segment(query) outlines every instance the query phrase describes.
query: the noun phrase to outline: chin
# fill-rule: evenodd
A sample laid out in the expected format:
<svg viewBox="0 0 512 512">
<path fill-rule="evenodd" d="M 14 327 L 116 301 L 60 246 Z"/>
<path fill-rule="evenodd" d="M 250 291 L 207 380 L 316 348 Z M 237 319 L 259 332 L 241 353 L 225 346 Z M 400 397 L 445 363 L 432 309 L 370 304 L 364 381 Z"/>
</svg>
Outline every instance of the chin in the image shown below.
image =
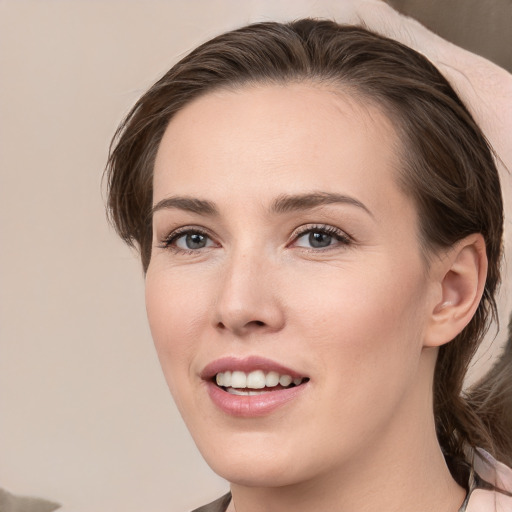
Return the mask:
<svg viewBox="0 0 512 512">
<path fill-rule="evenodd" d="M 257 458 L 249 459 L 243 459 L 239 457 L 233 458 L 228 458 L 225 460 L 207 461 L 214 472 L 226 480 L 233 484 L 249 487 L 263 487 L 267 488 L 288 486 L 307 479 L 306 475 L 301 475 L 296 472 L 289 470 L 292 466 L 275 461 L 265 461 Z"/>
<path fill-rule="evenodd" d="M 218 438 L 207 443 L 198 443 L 198 447 L 207 463 L 216 474 L 233 484 L 250 487 L 280 487 L 287 486 L 313 479 L 316 473 L 325 471 L 326 458 L 320 456 L 318 461 L 311 453 L 311 448 L 302 451 L 300 446 L 305 447 L 304 441 L 295 440 L 288 435 L 285 439 L 278 435 L 267 435 L 253 432 L 242 435 L 222 435 L 222 441 Z"/>
</svg>

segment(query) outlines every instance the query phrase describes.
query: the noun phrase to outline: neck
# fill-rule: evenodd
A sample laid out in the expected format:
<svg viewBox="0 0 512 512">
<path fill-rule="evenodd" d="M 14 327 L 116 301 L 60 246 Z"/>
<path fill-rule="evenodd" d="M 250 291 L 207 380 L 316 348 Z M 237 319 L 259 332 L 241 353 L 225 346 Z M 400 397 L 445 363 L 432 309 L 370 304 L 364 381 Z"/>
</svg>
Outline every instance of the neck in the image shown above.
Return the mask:
<svg viewBox="0 0 512 512">
<path fill-rule="evenodd" d="M 365 440 L 364 449 L 357 452 L 357 460 L 346 461 L 335 468 L 330 468 L 313 479 L 284 487 L 249 487 L 233 483 L 231 487 L 233 500 L 230 511 L 243 512 L 281 512 L 285 510 L 296 512 L 309 512 L 313 510 L 328 510 L 332 512 L 399 512 L 411 510 L 418 512 L 457 512 L 464 500 L 465 491 L 455 483 L 447 467 L 436 437 L 432 408 L 431 388 L 414 390 L 384 430 L 379 432 L 371 439 Z"/>
</svg>

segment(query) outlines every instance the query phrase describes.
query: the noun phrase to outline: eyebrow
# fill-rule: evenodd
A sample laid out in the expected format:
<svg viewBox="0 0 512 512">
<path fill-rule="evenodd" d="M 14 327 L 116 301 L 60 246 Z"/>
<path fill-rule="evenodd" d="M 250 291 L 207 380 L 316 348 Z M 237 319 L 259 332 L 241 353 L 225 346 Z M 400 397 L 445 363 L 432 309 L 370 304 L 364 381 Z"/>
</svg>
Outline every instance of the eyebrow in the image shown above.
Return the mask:
<svg viewBox="0 0 512 512">
<path fill-rule="evenodd" d="M 335 193 L 319 192 L 311 193 L 293 195 L 283 195 L 278 197 L 274 202 L 270 210 L 275 213 L 284 213 L 292 211 L 303 211 L 331 204 L 345 204 L 358 207 L 373 217 L 372 212 L 360 201 L 350 196 Z"/>
<path fill-rule="evenodd" d="M 276 198 L 270 209 L 271 213 L 281 214 L 296 211 L 304 211 L 331 204 L 344 204 L 354 206 L 360 208 L 373 217 L 372 212 L 360 201 L 350 196 L 334 193 L 320 192 L 291 195 L 282 195 Z M 163 209 L 170 209 L 175 208 L 205 216 L 219 216 L 219 211 L 213 202 L 206 200 L 196 198 L 175 196 L 163 199 L 156 204 L 152 209 L 152 214 Z"/>
<path fill-rule="evenodd" d="M 174 208 L 206 216 L 217 216 L 219 212 L 214 203 L 210 201 L 195 198 L 175 196 L 163 199 L 153 206 L 151 213 L 153 214 L 158 211 L 164 209 L 170 209 Z"/>
</svg>

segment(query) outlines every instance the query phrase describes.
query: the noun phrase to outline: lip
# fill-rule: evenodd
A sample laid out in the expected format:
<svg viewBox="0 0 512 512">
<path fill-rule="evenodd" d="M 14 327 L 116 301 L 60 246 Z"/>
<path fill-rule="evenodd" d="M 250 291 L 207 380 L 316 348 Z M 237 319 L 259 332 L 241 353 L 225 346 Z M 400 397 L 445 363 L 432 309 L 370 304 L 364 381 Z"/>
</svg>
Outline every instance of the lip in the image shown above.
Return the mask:
<svg viewBox="0 0 512 512">
<path fill-rule="evenodd" d="M 309 381 L 295 387 L 270 391 L 258 395 L 248 396 L 233 395 L 218 387 L 213 381 L 213 377 L 220 372 L 239 370 L 239 371 L 250 372 L 258 369 L 267 372 L 274 371 L 282 375 L 287 374 L 293 378 L 306 377 L 291 369 L 274 361 L 257 356 L 252 356 L 247 358 L 225 357 L 212 362 L 204 368 L 200 375 L 205 382 L 208 394 L 214 405 L 228 415 L 242 418 L 252 418 L 265 416 L 299 398 L 309 387 Z"/>
<path fill-rule="evenodd" d="M 289 375 L 293 378 L 304 377 L 308 376 L 301 374 L 294 370 L 269 359 L 258 356 L 250 356 L 245 358 L 229 357 L 225 357 L 214 361 L 205 366 L 199 376 L 204 380 L 211 380 L 218 372 L 232 371 L 237 370 L 246 372 L 250 372 L 256 370 L 262 370 L 266 372 L 274 371 L 282 375 Z"/>
</svg>

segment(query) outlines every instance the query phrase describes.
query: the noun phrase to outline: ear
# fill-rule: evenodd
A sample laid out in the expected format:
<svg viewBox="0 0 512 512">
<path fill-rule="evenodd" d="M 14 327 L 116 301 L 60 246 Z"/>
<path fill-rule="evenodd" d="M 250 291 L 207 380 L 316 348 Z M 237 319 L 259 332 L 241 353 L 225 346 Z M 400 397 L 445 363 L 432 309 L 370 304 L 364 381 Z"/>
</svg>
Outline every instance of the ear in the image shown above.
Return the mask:
<svg viewBox="0 0 512 512">
<path fill-rule="evenodd" d="M 438 347 L 454 339 L 468 324 L 476 311 L 483 293 L 486 280 L 488 263 L 484 238 L 481 234 L 473 234 L 456 243 L 443 257 L 433 263 L 435 269 L 431 269 L 441 292 L 436 295 L 424 339 L 424 346 L 431 347 Z"/>
</svg>

